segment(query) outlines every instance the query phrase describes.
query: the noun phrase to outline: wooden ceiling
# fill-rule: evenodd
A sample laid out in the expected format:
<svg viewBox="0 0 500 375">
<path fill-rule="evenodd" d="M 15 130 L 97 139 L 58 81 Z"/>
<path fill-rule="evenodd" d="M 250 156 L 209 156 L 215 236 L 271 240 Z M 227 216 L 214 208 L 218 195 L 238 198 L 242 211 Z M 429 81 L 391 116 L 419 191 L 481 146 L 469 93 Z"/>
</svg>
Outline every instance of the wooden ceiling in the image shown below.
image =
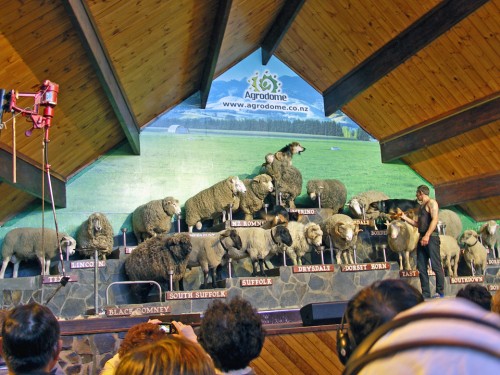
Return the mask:
<svg viewBox="0 0 500 375">
<path fill-rule="evenodd" d="M 65 206 L 66 180 L 109 150 L 126 141 L 134 154 L 140 154 L 139 129 L 196 92 L 201 92 L 200 108 L 205 108 L 212 80 L 261 47 L 264 64 L 274 55 L 323 95 L 327 117 L 340 109 L 381 142 L 381 156 L 384 163 L 400 159 L 433 185 L 441 206 L 457 205 L 478 221 L 500 218 L 500 37 L 500 0 L 338 0 L 167 0 L 161 1 L 83 0 L 5 1 L 0 20 L 0 87 L 25 92 L 37 92 L 45 78 L 58 83 L 61 91 L 50 133 L 50 161 L 57 206 Z M 16 138 L 17 184 L 12 183 L 13 149 L 11 120 L 0 134 L 0 225 L 42 195 L 40 178 L 42 131 L 36 130 L 31 137 L 24 137 L 25 126 L 19 128 Z M 33 105 L 20 99 L 19 106 Z M 17 116 L 17 124 L 24 120 Z"/>
</svg>

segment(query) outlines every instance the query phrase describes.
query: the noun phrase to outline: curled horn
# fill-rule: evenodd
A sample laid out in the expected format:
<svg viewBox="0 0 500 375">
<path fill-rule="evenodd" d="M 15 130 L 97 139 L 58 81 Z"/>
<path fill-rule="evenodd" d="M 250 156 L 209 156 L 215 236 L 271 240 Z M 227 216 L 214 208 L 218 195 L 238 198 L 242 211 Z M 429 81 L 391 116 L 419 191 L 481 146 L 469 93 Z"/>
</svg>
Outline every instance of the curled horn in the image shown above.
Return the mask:
<svg viewBox="0 0 500 375">
<path fill-rule="evenodd" d="M 336 236 L 340 236 L 340 234 L 339 227 L 345 224 L 341 222 L 340 222 L 338 223 L 337 224 L 334 229 L 334 233 Z"/>
</svg>

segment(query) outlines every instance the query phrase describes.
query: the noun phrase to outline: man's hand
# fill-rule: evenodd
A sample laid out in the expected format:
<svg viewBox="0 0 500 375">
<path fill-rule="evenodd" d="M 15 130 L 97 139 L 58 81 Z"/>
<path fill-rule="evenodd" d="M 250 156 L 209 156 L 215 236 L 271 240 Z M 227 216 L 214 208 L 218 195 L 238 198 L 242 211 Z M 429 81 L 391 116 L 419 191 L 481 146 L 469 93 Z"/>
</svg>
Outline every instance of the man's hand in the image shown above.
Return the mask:
<svg viewBox="0 0 500 375">
<path fill-rule="evenodd" d="M 420 242 L 422 246 L 426 246 L 428 245 L 430 236 L 426 234 L 426 235 L 423 236 Z"/>
</svg>

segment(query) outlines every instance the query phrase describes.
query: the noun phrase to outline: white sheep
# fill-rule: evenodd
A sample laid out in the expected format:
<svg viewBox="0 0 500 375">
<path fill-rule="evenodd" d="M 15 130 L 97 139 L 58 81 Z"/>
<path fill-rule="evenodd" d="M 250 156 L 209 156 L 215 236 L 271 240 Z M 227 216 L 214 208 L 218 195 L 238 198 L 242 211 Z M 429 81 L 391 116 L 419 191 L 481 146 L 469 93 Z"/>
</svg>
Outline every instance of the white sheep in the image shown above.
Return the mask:
<svg viewBox="0 0 500 375">
<path fill-rule="evenodd" d="M 399 262 L 400 270 L 411 270 L 410 260 L 409 262 L 410 253 L 416 249 L 418 243 L 419 237 L 418 229 L 402 220 L 394 220 L 391 222 L 386 222 L 387 228 L 387 241 L 390 249 L 399 255 Z M 403 254 L 405 259 L 403 268 Z"/>
<path fill-rule="evenodd" d="M 0 271 L 0 279 L 4 278 L 5 272 L 10 260 L 14 265 L 13 274 L 13 278 L 17 278 L 20 262 L 36 258 L 41 262 L 41 275 L 49 275 L 51 260 L 59 252 L 59 242 L 61 245 L 61 249 L 71 255 L 75 254 L 76 241 L 70 236 L 63 233 L 59 233 L 60 242 L 58 240 L 54 229 L 45 228 L 42 234 L 42 228 L 16 228 L 8 232 L 5 236 L 2 246 L 2 254 L 3 260 L 2 267 Z M 42 237 L 43 235 L 43 246 L 42 243 Z"/>
<path fill-rule="evenodd" d="M 216 288 L 216 270 L 219 265 L 223 264 L 223 258 L 227 256 L 229 249 L 234 248 L 238 250 L 242 249 L 242 242 L 237 230 L 235 229 L 229 229 L 215 233 L 210 233 L 210 235 L 197 237 L 192 235 L 191 238 L 192 250 L 189 257 L 188 268 L 200 266 L 204 277 L 204 281 L 201 288 L 208 288 L 208 281 L 209 271 L 212 271 L 212 287 Z"/>
<path fill-rule="evenodd" d="M 336 214 L 319 223 L 323 233 L 323 243 L 328 247 L 332 246 L 336 251 L 336 256 L 337 264 L 342 264 L 341 255 L 342 255 L 346 264 L 353 264 L 354 262 L 352 255 L 358 237 L 358 233 L 362 231 L 357 224 L 355 224 L 352 218 L 343 214 Z"/>
<path fill-rule="evenodd" d="M 270 253 L 275 254 L 279 252 L 283 244 L 287 246 L 291 246 L 293 242 L 289 231 L 284 225 L 279 225 L 269 229 L 264 229 L 259 227 L 239 228 L 238 230 L 242 243 L 242 247 L 239 251 L 234 248 L 229 249 L 228 253 L 230 258 L 233 260 L 238 260 L 249 257 L 252 261 L 253 271 L 252 276 L 257 276 L 257 263 L 259 263 L 260 269 L 260 274 L 264 277 L 264 261 Z"/>
<path fill-rule="evenodd" d="M 302 258 L 306 253 L 311 251 L 314 249 L 319 251 L 322 245 L 322 241 L 323 233 L 319 225 L 311 222 L 304 225 L 303 223 L 292 221 L 287 224 L 287 227 L 291 235 L 293 242 L 291 246 L 284 246 L 285 252 L 292 261 L 294 265 L 302 265 Z"/>
<path fill-rule="evenodd" d="M 456 239 L 458 239 L 463 229 L 462 222 L 459 216 L 454 211 L 447 209 L 439 210 L 438 216 L 441 223 L 445 225 L 444 230 L 444 234 L 448 235 Z"/>
<path fill-rule="evenodd" d="M 458 273 L 457 274 L 458 268 L 460 251 L 460 247 L 458 244 L 457 239 L 452 236 L 446 235 L 439 235 L 440 241 L 440 254 L 443 268 L 447 266 L 448 272 L 449 277 L 457 277 Z M 453 261 L 453 270 L 452 267 L 452 259 Z"/>
<path fill-rule="evenodd" d="M 114 233 L 111 222 L 109 220 L 104 214 L 96 212 L 91 214 L 87 220 L 82 223 L 77 233 L 77 251 L 85 257 L 94 257 L 97 249 L 98 258 L 103 259 L 113 251 Z"/>
<path fill-rule="evenodd" d="M 479 234 L 482 242 L 484 246 L 492 252 L 493 257 L 495 257 L 495 249 L 498 244 L 497 242 L 498 238 L 497 234 L 498 230 L 498 225 L 496 221 L 491 220 L 481 225 L 479 230 Z"/>
<path fill-rule="evenodd" d="M 169 196 L 160 200 L 153 200 L 136 208 L 132 215 L 132 222 L 133 230 L 138 242 L 139 243 L 163 233 L 167 233 L 171 230 L 173 216 L 181 213 L 179 201 L 173 197 Z"/>
<path fill-rule="evenodd" d="M 487 262 L 487 250 L 479 240 L 479 237 L 476 231 L 472 230 L 466 230 L 462 235 L 459 241 L 465 245 L 463 256 L 473 275 L 477 273 L 484 274 Z"/>
<path fill-rule="evenodd" d="M 321 208 L 330 208 L 336 213 L 340 213 L 345 205 L 347 197 L 347 190 L 344 184 L 340 180 L 334 179 L 328 179 L 320 180 L 317 179 L 313 180 L 308 180 L 306 187 L 307 193 L 310 199 L 314 201 L 317 200 L 321 202 Z"/>
<path fill-rule="evenodd" d="M 185 214 L 189 232 L 192 232 L 194 224 L 199 231 L 202 227 L 202 221 L 208 219 L 214 218 L 218 216 L 237 200 L 239 205 L 238 193 L 246 193 L 246 188 L 243 182 L 236 176 L 231 176 L 217 183 L 189 198 L 185 203 Z"/>
<path fill-rule="evenodd" d="M 351 198 L 348 204 L 350 212 L 354 218 L 363 218 L 363 210 L 365 210 L 366 219 L 377 219 L 380 213 L 378 210 L 370 210 L 370 204 L 374 202 L 389 199 L 389 197 L 384 193 L 379 191 L 371 190 L 369 191 L 363 192 L 356 195 Z"/>
<path fill-rule="evenodd" d="M 264 204 L 264 199 L 273 191 L 274 187 L 272 181 L 272 177 L 266 174 L 261 174 L 251 179 L 244 179 L 243 182 L 246 188 L 246 193 L 240 194 L 239 208 L 245 215 L 245 220 L 253 220 L 253 214 L 261 210 Z"/>
</svg>

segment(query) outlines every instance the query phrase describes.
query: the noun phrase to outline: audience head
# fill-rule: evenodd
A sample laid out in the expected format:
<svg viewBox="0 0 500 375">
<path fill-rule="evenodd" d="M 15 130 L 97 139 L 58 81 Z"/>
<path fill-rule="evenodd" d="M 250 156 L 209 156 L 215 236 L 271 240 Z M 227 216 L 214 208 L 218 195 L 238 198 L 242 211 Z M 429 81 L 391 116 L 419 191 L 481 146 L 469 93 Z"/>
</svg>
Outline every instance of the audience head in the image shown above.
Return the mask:
<svg viewBox="0 0 500 375">
<path fill-rule="evenodd" d="M 249 302 L 240 297 L 235 297 L 228 303 L 218 300 L 214 300 L 206 310 L 202 319 L 198 339 L 199 342 L 206 351 L 212 358 L 217 368 L 225 372 L 242 369 L 248 366 L 251 361 L 259 356 L 265 339 L 265 334 L 259 314 L 253 308 Z"/>
<path fill-rule="evenodd" d="M 351 298 L 347 305 L 343 320 L 343 325 L 346 324 L 346 328 L 342 327 L 338 332 L 337 337 L 337 348 L 339 357 L 344 364 L 352 352 L 365 338 L 377 328 L 392 319 L 395 315 L 416 305 L 424 301 L 421 292 L 406 282 L 398 279 L 388 279 L 375 282 L 364 288 Z"/>
<path fill-rule="evenodd" d="M 464 298 L 469 300 L 489 311 L 491 310 L 492 299 L 492 295 L 485 286 L 475 283 L 471 284 L 468 284 L 457 292 L 456 297 Z"/>
<path fill-rule="evenodd" d="M 2 326 L 2 355 L 8 366 L 11 373 L 21 373 L 33 371 L 50 371 L 56 364 L 61 347 L 60 336 L 60 329 L 58 321 L 49 308 L 35 303 L 28 304 L 15 307 L 6 314 Z"/>
<path fill-rule="evenodd" d="M 122 342 L 118 351 L 120 357 L 123 357 L 126 353 L 135 348 L 141 345 L 148 344 L 166 338 L 167 334 L 161 330 L 160 326 L 156 324 L 150 323 L 140 323 L 130 328 L 124 338 Z"/>
<path fill-rule="evenodd" d="M 167 375 L 215 375 L 215 370 L 211 359 L 198 344 L 179 336 L 169 335 L 168 338 L 134 348 L 122 357 L 114 375 L 154 375 L 158 374 Z"/>
</svg>

